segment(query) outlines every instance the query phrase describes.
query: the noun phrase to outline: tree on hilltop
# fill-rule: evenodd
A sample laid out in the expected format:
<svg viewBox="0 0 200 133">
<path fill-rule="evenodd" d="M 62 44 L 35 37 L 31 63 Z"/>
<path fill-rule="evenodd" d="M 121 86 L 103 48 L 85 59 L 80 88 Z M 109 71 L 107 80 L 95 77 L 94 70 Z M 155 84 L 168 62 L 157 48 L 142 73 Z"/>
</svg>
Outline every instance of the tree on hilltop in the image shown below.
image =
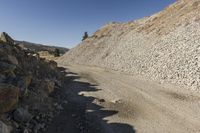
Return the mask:
<svg viewBox="0 0 200 133">
<path fill-rule="evenodd" d="M 84 32 L 84 37 L 83 35 L 82 41 L 83 41 L 88 38 L 88 33 L 86 32 Z"/>
</svg>

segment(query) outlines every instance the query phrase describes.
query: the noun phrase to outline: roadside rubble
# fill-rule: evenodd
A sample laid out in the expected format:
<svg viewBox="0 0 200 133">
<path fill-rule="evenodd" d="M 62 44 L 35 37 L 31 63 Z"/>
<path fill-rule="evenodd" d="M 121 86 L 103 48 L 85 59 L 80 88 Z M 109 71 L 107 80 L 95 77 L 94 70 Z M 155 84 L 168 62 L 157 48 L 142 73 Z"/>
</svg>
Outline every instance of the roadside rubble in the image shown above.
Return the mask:
<svg viewBox="0 0 200 133">
<path fill-rule="evenodd" d="M 37 133 L 44 132 L 48 125 L 52 122 L 54 117 L 60 113 L 64 109 L 61 104 L 67 104 L 66 100 L 62 102 L 61 98 L 57 92 L 61 90 L 63 86 L 64 73 L 60 71 L 59 67 L 57 67 L 57 63 L 53 61 L 46 61 L 45 59 L 39 58 L 38 54 L 31 51 L 23 49 L 15 44 L 13 42 L 10 37 L 6 34 L 6 36 L 1 35 L 1 39 L 3 37 L 0 42 L 0 133 Z M 8 38 L 8 42 L 6 38 Z"/>
</svg>

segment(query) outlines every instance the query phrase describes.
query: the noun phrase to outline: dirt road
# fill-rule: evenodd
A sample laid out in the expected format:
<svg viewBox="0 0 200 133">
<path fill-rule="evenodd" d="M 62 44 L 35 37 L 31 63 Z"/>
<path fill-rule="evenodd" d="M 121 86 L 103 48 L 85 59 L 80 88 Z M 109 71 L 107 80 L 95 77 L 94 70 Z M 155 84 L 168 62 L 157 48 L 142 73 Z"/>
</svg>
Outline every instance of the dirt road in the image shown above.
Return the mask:
<svg viewBox="0 0 200 133">
<path fill-rule="evenodd" d="M 74 97 L 72 93 L 70 93 L 72 99 L 70 99 L 78 104 L 83 106 L 85 113 L 84 118 L 89 124 L 84 125 L 91 129 L 93 128 L 99 130 L 94 132 L 117 133 L 132 133 L 136 132 L 141 133 L 200 133 L 200 98 L 197 94 L 190 92 L 185 89 L 171 86 L 167 85 L 162 85 L 139 78 L 118 73 L 95 67 L 77 66 L 65 66 L 70 72 L 74 72 L 70 75 L 73 77 L 74 73 L 78 74 L 79 78 L 75 79 L 76 83 L 71 84 L 69 88 L 71 88 L 70 91 L 74 91 L 74 93 L 78 93 L 78 97 Z M 93 126 L 90 126 L 92 122 Z M 84 132 L 90 132 L 85 130 Z M 84 126 L 81 128 L 85 128 Z"/>
</svg>

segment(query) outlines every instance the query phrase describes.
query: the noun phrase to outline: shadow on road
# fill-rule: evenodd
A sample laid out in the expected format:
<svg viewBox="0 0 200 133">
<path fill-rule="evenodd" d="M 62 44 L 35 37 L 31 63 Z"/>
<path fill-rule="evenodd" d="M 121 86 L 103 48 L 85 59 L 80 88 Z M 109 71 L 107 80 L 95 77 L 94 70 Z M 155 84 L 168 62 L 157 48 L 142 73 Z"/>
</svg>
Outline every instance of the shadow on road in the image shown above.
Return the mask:
<svg viewBox="0 0 200 133">
<path fill-rule="evenodd" d="M 54 119 L 53 123 L 49 127 L 46 132 L 47 133 L 135 133 L 135 132 L 134 128 L 130 125 L 121 123 L 108 123 L 108 121 L 104 120 L 105 117 L 109 117 L 110 116 L 115 115 L 119 112 L 118 111 L 112 110 L 105 110 L 105 108 L 94 103 L 95 97 L 89 97 L 85 96 L 79 93 L 82 92 L 92 92 L 99 91 L 96 84 L 92 84 L 85 82 L 79 81 L 80 77 L 75 73 L 70 72 L 66 69 L 67 70 L 62 72 L 66 74 L 65 81 L 65 87 L 57 93 L 59 93 L 59 97 L 60 99 L 68 101 L 68 105 L 64 106 L 64 111 L 58 116 Z M 64 68 L 61 69 L 64 70 Z"/>
</svg>

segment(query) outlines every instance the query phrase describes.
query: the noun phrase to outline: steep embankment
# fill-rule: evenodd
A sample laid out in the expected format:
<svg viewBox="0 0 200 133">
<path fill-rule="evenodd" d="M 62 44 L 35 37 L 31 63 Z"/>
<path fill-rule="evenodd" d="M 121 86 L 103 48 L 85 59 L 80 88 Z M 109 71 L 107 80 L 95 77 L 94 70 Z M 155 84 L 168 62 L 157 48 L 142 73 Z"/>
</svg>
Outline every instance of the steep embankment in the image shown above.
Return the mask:
<svg viewBox="0 0 200 133">
<path fill-rule="evenodd" d="M 200 1 L 198 0 L 180 0 L 155 15 L 131 22 L 125 23 L 112 23 L 106 25 L 96 32 L 95 32 L 93 36 L 87 39 L 60 58 L 59 62 L 64 65 L 69 64 L 75 64 L 94 65 L 107 68 L 143 76 L 157 81 L 173 83 L 185 86 L 197 91 L 198 91 L 200 86 L 199 82 L 200 66 Z"/>
</svg>

